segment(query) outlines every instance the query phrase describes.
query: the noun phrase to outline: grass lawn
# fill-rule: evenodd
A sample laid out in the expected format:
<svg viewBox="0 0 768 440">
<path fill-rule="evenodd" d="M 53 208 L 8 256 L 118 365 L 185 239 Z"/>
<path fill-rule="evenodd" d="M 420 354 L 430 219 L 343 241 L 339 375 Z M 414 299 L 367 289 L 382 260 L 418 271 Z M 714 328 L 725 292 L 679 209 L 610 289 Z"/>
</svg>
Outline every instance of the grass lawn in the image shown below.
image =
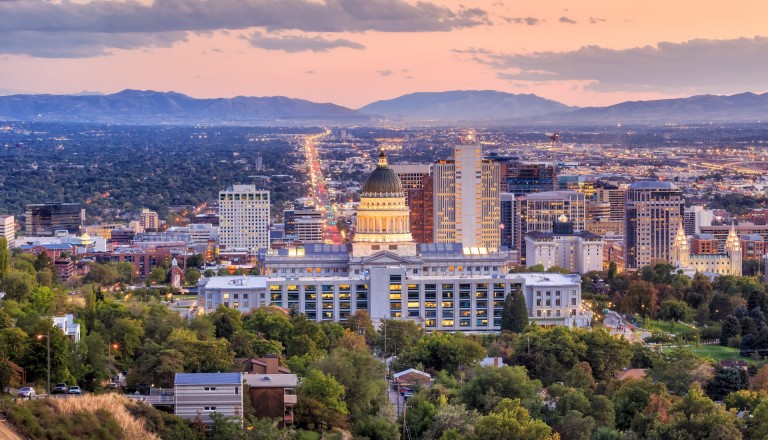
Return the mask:
<svg viewBox="0 0 768 440">
<path fill-rule="evenodd" d="M 681 335 L 693 332 L 694 328 L 690 325 L 678 322 L 673 324 L 667 321 L 649 320 L 649 326 L 651 331 L 656 330 L 668 333 L 678 334 Z"/>
<path fill-rule="evenodd" d="M 320 440 L 321 438 L 320 433 L 312 431 L 302 430 L 301 429 L 296 431 L 299 435 L 299 439 L 304 440 Z M 337 432 L 326 432 L 324 438 L 327 440 L 341 440 L 341 433 Z"/>
<path fill-rule="evenodd" d="M 699 356 L 703 356 L 711 358 L 716 361 L 725 360 L 743 360 L 749 363 L 758 363 L 754 359 L 740 356 L 738 349 L 719 345 L 701 345 L 700 347 L 690 346 L 686 347 Z M 677 347 L 665 347 L 663 351 L 668 351 Z"/>
</svg>

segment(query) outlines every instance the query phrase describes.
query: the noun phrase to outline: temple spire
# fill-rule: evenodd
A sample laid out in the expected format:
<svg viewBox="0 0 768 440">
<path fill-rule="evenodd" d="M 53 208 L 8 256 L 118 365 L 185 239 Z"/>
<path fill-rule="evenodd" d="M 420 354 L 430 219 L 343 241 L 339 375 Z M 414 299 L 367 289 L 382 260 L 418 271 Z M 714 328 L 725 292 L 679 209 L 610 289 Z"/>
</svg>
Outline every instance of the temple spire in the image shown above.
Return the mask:
<svg viewBox="0 0 768 440">
<path fill-rule="evenodd" d="M 378 158 L 378 167 L 388 167 L 388 164 L 386 155 L 384 151 L 382 150 L 379 155 Z"/>
</svg>

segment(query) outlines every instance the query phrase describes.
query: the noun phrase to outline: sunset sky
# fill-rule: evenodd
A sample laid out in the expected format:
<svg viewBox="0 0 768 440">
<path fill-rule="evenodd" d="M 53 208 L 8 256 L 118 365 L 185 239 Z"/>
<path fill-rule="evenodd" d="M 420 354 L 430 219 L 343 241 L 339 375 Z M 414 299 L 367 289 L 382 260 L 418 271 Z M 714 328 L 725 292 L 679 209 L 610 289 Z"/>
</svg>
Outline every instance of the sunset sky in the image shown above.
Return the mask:
<svg viewBox="0 0 768 440">
<path fill-rule="evenodd" d="M 532 93 L 574 106 L 605 105 L 626 100 L 768 91 L 768 3 L 764 0 L 613 0 L 475 0 L 206 0 L 115 1 L 111 0 L 0 0 L 0 94 L 101 92 L 110 94 L 127 88 L 182 92 L 194 97 L 270 96 L 281 95 L 354 107 L 416 91 L 475 90 L 491 89 L 515 93 Z"/>
</svg>

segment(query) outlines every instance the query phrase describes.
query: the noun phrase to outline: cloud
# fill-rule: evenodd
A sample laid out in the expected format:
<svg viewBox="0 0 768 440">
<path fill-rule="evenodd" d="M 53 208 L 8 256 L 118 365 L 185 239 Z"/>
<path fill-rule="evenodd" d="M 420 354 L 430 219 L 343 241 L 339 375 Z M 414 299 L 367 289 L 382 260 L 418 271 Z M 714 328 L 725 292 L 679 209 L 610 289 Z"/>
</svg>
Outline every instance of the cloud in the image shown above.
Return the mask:
<svg viewBox="0 0 768 440">
<path fill-rule="evenodd" d="M 384 77 L 391 76 L 394 72 L 390 70 L 379 70 L 378 72 L 380 76 Z"/>
<path fill-rule="evenodd" d="M 578 22 L 566 16 L 563 16 L 559 18 L 559 22 L 569 24 L 575 24 Z"/>
<path fill-rule="evenodd" d="M 589 88 L 601 91 L 650 90 L 666 92 L 697 91 L 712 93 L 729 93 L 747 90 L 763 90 L 768 88 L 768 78 L 765 74 L 768 69 L 768 36 L 727 40 L 697 39 L 681 43 L 661 42 L 656 45 L 619 50 L 609 49 L 598 46 L 585 46 L 571 52 L 536 52 L 529 54 L 501 54 L 479 55 L 474 59 L 499 69 L 498 77 L 514 81 L 559 81 L 570 80 L 593 81 Z"/>
<path fill-rule="evenodd" d="M 510 23 L 521 24 L 525 24 L 531 26 L 537 25 L 543 23 L 545 20 L 534 17 L 504 17 L 504 20 Z"/>
<path fill-rule="evenodd" d="M 589 19 L 589 23 L 591 24 L 595 24 L 599 23 L 606 22 L 606 20 L 607 19 L 590 17 Z"/>
<path fill-rule="evenodd" d="M 281 35 L 271 37 L 257 31 L 250 36 L 246 38 L 252 46 L 268 50 L 292 53 L 307 51 L 317 52 L 327 52 L 333 49 L 340 48 L 349 48 L 359 50 L 366 48 L 362 44 L 346 39 L 326 39 L 321 36 Z"/>
<path fill-rule="evenodd" d="M 260 27 L 270 31 L 290 30 L 306 32 L 436 32 L 476 26 L 490 23 L 487 12 L 479 8 L 464 8 L 452 9 L 426 1 L 394 0 L 278 0 L 156 0 L 149 5 L 136 1 L 93 0 L 87 3 L 64 1 L 21 0 L 17 1 L 0 1 L 0 53 L 25 53 L 35 56 L 55 56 L 56 50 L 62 50 L 62 56 L 95 56 L 107 53 L 110 48 L 132 48 L 171 44 L 176 41 L 183 41 L 187 32 L 203 33 L 219 30 L 237 30 Z M 31 39 L 28 51 L 22 44 L 26 37 Z"/>
<path fill-rule="evenodd" d="M 315 74 L 315 71 L 313 70 L 308 70 L 303 73 L 307 74 Z"/>
</svg>

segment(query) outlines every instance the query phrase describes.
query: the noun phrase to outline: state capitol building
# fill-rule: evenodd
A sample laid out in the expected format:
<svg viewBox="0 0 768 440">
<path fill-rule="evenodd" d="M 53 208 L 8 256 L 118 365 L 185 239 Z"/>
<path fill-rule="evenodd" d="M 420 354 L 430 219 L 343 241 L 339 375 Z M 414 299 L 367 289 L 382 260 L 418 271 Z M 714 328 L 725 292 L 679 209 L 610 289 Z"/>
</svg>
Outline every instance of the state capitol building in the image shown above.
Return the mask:
<svg viewBox="0 0 768 440">
<path fill-rule="evenodd" d="M 541 325 L 589 326 L 592 314 L 581 307 L 581 276 L 544 273 L 509 273 L 509 256 L 506 248 L 465 247 L 460 243 L 417 244 L 411 236 L 406 195 L 399 177 L 388 165 L 386 156 L 382 151 L 375 170 L 369 175 L 362 188 L 355 235 L 350 245 L 309 244 L 302 247 L 261 251 L 259 259 L 264 271 L 264 276 L 220 276 L 200 279 L 198 305 L 199 313 L 210 313 L 221 305 L 247 312 L 255 308 L 272 305 L 294 310 L 316 321 L 343 321 L 359 310 L 365 310 L 376 325 L 383 319 L 406 319 L 415 321 L 427 330 L 486 332 L 499 330 L 505 296 L 516 291 L 524 292 L 531 321 Z"/>
</svg>

